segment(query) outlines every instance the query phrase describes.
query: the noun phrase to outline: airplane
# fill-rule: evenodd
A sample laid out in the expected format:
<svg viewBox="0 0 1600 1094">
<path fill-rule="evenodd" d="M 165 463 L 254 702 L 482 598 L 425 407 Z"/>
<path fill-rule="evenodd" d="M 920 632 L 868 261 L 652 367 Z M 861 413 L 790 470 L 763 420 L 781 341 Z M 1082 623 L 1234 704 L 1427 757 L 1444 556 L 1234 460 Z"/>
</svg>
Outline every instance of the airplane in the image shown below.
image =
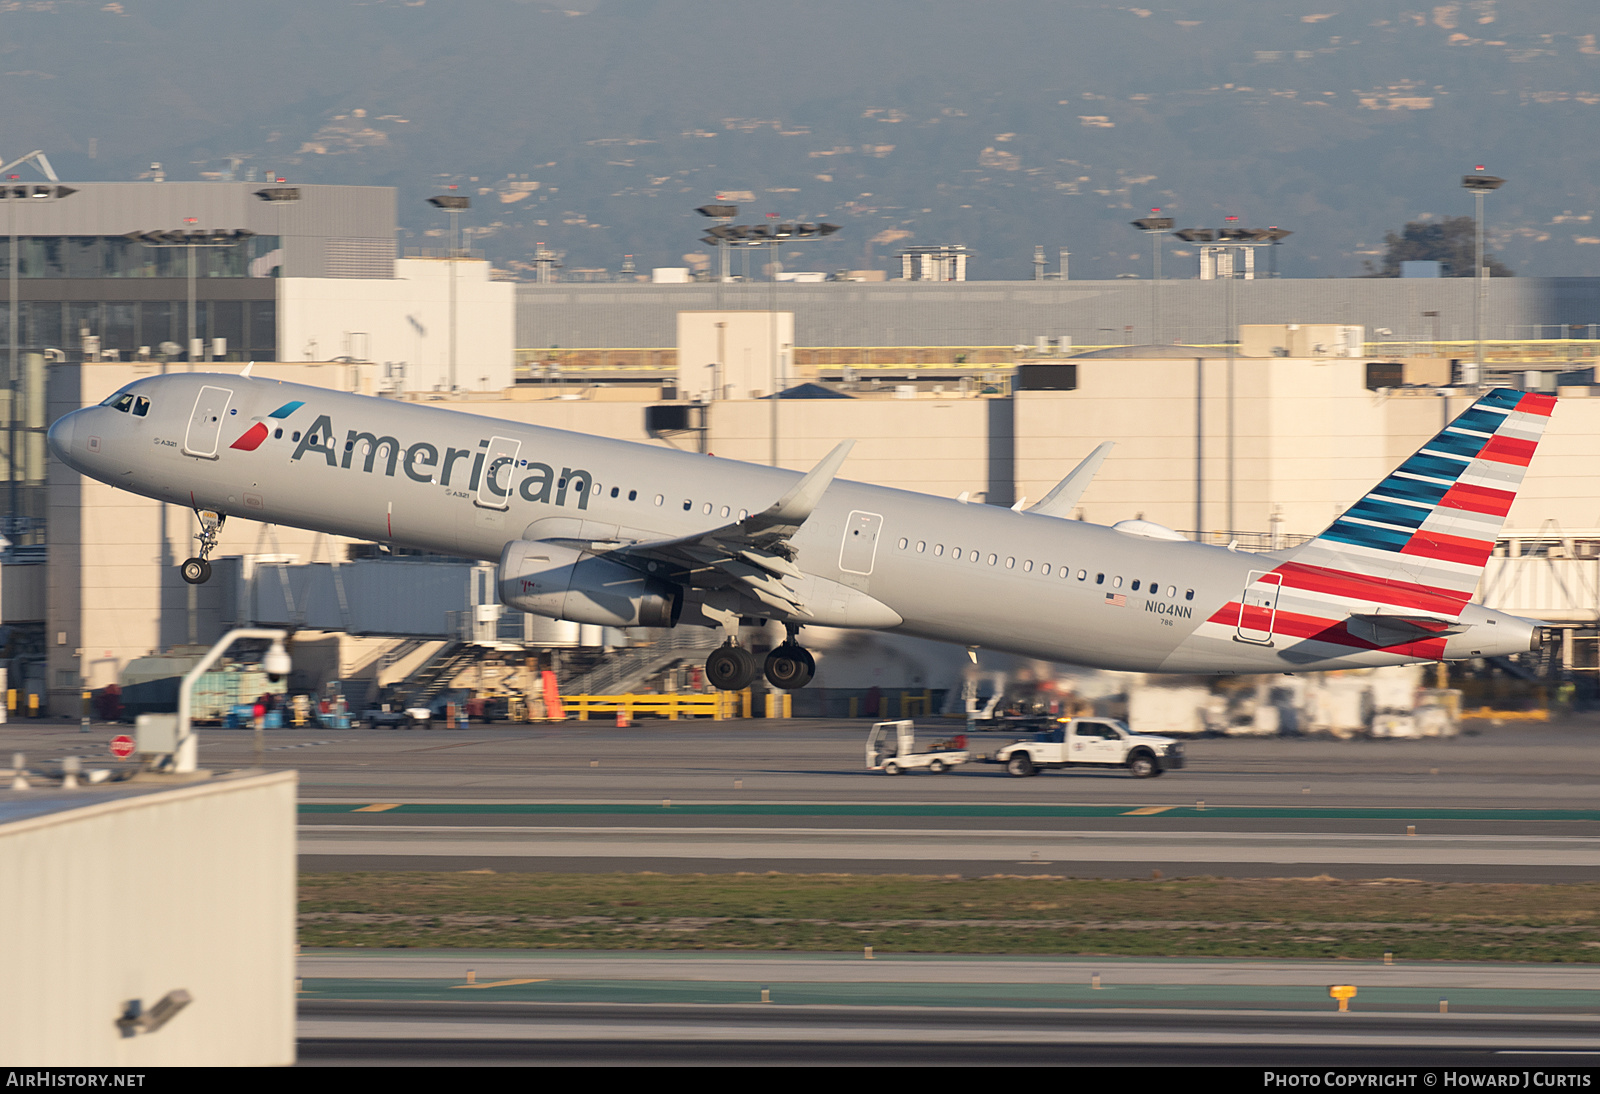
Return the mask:
<svg viewBox="0 0 1600 1094">
<path fill-rule="evenodd" d="M 1557 400 L 1544 394 L 1490 389 L 1311 541 L 1294 548 L 1257 554 L 1200 544 L 1154 522 L 1128 519 L 1107 527 L 1067 518 L 1110 446 L 1102 445 L 1037 504 L 1022 511 L 838 479 L 853 441 L 838 446 L 807 473 L 254 377 L 245 374 L 170 374 L 134 380 L 100 404 L 65 414 L 48 431 L 50 451 L 80 473 L 128 491 L 194 509 L 201 517 L 200 553 L 180 566 L 186 582 L 203 582 L 228 515 L 497 563 L 501 603 L 545 617 L 618 627 L 720 626 L 726 639 L 705 661 L 708 680 L 722 690 L 741 690 L 763 673 L 772 686 L 793 691 L 811 682 L 816 662 L 798 639 L 803 626 L 869 628 L 1096 668 L 1172 674 L 1290 673 L 1508 655 L 1539 648 L 1539 624 L 1468 602 Z M 738 640 L 741 618 L 781 622 L 787 637 L 761 662 Z"/>
</svg>

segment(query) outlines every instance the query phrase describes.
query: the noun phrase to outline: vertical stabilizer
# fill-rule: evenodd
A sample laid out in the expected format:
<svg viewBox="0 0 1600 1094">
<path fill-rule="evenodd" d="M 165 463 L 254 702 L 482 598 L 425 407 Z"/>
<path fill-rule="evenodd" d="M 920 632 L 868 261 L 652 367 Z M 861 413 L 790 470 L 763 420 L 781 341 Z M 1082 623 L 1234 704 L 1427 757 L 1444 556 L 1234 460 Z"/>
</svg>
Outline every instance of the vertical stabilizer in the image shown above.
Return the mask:
<svg viewBox="0 0 1600 1094">
<path fill-rule="evenodd" d="M 1344 600 L 1366 602 L 1378 610 L 1456 618 L 1471 597 L 1557 400 L 1553 396 L 1496 388 L 1481 397 L 1318 536 L 1297 550 L 1280 569 L 1286 585 Z"/>
</svg>

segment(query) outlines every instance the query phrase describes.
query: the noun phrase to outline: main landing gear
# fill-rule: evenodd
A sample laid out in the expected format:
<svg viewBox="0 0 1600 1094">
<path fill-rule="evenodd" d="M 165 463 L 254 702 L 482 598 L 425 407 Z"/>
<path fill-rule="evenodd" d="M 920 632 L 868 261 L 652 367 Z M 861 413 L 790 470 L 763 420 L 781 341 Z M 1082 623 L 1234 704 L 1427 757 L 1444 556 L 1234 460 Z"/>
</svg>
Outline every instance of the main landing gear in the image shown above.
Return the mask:
<svg viewBox="0 0 1600 1094">
<path fill-rule="evenodd" d="M 207 558 L 217 545 L 227 516 L 209 511 L 196 511 L 203 530 L 194 537 L 200 541 L 199 556 L 186 559 L 180 566 L 180 573 L 185 582 L 192 585 L 202 584 L 208 581 L 212 573 L 212 567 Z"/>
<path fill-rule="evenodd" d="M 784 642 L 768 654 L 763 665 L 759 663 L 755 655 L 730 639 L 708 656 L 705 667 L 708 680 L 720 690 L 736 691 L 748 687 L 761 672 L 774 688 L 790 691 L 805 687 L 815 675 L 814 657 L 794 639 L 799 627 L 790 627 L 789 635 Z"/>
</svg>

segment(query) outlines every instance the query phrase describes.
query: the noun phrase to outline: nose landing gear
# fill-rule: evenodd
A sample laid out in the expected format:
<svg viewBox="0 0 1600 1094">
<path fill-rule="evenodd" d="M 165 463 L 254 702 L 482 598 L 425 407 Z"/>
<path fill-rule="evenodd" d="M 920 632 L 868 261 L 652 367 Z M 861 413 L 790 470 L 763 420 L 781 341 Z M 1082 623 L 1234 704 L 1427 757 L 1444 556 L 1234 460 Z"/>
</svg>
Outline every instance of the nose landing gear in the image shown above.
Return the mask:
<svg viewBox="0 0 1600 1094">
<path fill-rule="evenodd" d="M 198 556 L 187 559 L 180 565 L 180 574 L 185 582 L 193 585 L 206 583 L 211 576 L 212 568 L 208 558 L 219 542 L 221 531 L 227 516 L 209 511 L 196 511 L 203 530 L 194 537 L 201 542 Z"/>
</svg>

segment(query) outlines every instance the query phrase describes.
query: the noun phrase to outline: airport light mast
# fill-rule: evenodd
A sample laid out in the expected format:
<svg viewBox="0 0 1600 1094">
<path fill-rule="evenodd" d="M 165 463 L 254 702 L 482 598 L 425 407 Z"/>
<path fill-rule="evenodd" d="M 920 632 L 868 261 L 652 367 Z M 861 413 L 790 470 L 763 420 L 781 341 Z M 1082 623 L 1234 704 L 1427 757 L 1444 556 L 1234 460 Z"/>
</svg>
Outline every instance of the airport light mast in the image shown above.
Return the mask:
<svg viewBox="0 0 1600 1094">
<path fill-rule="evenodd" d="M 1486 280 L 1487 270 L 1484 264 L 1484 199 L 1487 193 L 1497 190 L 1506 183 L 1504 179 L 1480 173 L 1485 171 L 1484 165 L 1476 165 L 1474 174 L 1464 175 L 1460 184 L 1474 195 L 1475 203 L 1475 269 L 1474 318 L 1475 360 L 1472 375 L 1461 377 L 1465 383 L 1475 388 L 1482 384 L 1485 363 L 1483 331 L 1482 327 L 1486 292 Z"/>
<path fill-rule="evenodd" d="M 449 389 L 453 394 L 457 389 L 457 310 L 455 264 L 460 255 L 459 240 L 459 214 L 470 207 L 470 198 L 464 195 L 449 193 L 428 198 L 428 203 L 448 212 L 450 216 L 449 273 L 449 326 L 448 373 Z M 453 183 L 449 189 L 456 189 Z"/>
<path fill-rule="evenodd" d="M 1159 285 L 1161 280 L 1162 236 L 1173 229 L 1175 222 L 1172 218 L 1159 216 L 1161 209 L 1152 207 L 1150 216 L 1130 222 L 1134 227 L 1150 237 L 1152 245 L 1153 263 L 1153 277 L 1151 301 L 1152 315 L 1150 343 L 1155 345 L 1161 342 L 1161 327 Z"/>
</svg>

